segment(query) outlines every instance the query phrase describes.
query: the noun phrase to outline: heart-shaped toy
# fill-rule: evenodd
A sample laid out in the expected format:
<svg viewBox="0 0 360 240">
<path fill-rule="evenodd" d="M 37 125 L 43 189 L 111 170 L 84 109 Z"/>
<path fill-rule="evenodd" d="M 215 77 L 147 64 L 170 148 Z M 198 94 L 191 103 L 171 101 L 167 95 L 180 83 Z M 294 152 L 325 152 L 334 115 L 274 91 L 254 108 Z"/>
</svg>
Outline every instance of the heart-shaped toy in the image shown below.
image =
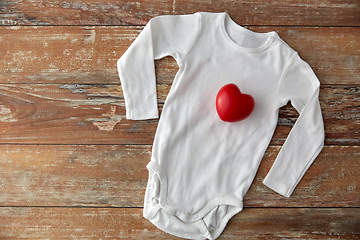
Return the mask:
<svg viewBox="0 0 360 240">
<path fill-rule="evenodd" d="M 216 98 L 216 109 L 219 116 L 221 120 L 228 122 L 235 122 L 243 120 L 250 116 L 254 109 L 255 103 L 254 98 L 250 95 L 241 93 L 240 89 L 235 84 L 231 83 L 223 86 L 219 91 Z"/>
</svg>

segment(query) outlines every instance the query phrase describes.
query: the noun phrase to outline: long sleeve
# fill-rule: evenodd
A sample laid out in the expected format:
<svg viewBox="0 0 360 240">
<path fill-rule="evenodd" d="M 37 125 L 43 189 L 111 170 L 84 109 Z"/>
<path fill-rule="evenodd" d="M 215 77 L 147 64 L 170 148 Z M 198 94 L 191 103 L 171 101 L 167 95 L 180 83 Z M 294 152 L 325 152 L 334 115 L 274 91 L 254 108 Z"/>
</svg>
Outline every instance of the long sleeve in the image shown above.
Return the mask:
<svg viewBox="0 0 360 240">
<path fill-rule="evenodd" d="M 154 60 L 162 58 L 169 55 L 174 57 L 178 62 L 189 53 L 197 37 L 200 26 L 200 14 L 192 14 L 194 15 L 162 16 L 152 18 L 139 35 L 117 62 L 118 71 L 125 100 L 126 112 L 127 119 L 132 119 L 136 120 L 158 118 L 155 71 Z"/>
<path fill-rule="evenodd" d="M 322 115 L 320 105 L 318 100 L 320 83 L 309 65 L 300 58 L 297 53 L 294 53 L 289 60 L 284 70 L 278 85 L 278 90 L 279 98 L 285 103 L 290 100 L 292 105 L 300 114 L 296 122 L 287 138 L 272 167 L 263 182 L 267 186 L 273 190 L 284 196 L 289 197 L 298 183 L 324 146 L 324 128 Z"/>
</svg>

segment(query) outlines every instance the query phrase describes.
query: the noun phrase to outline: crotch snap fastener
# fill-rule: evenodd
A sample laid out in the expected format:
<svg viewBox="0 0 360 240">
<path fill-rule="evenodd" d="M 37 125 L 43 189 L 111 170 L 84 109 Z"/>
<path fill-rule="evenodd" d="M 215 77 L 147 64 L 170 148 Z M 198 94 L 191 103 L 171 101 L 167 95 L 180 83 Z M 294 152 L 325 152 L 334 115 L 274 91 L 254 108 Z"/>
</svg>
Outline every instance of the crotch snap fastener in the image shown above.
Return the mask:
<svg viewBox="0 0 360 240">
<path fill-rule="evenodd" d="M 179 217 L 181 215 L 181 211 L 176 211 L 175 215 Z"/>
<path fill-rule="evenodd" d="M 161 202 L 160 204 L 163 208 L 166 204 L 165 202 Z"/>
<path fill-rule="evenodd" d="M 195 219 L 197 219 L 199 217 L 198 214 L 194 214 L 193 217 Z"/>
</svg>

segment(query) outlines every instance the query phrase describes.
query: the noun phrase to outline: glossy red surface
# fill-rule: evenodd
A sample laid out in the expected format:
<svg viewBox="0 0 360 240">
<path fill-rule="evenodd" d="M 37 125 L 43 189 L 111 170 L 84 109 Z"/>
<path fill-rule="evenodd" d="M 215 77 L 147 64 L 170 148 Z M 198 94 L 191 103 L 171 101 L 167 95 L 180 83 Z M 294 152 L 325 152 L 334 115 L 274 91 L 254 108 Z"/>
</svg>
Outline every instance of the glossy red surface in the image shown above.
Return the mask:
<svg viewBox="0 0 360 240">
<path fill-rule="evenodd" d="M 254 98 L 250 95 L 241 93 L 240 89 L 235 84 L 231 83 L 222 87 L 219 91 L 216 98 L 216 108 L 219 116 L 221 120 L 228 122 L 235 122 L 243 120 L 250 116 L 254 109 L 255 103 Z"/>
</svg>

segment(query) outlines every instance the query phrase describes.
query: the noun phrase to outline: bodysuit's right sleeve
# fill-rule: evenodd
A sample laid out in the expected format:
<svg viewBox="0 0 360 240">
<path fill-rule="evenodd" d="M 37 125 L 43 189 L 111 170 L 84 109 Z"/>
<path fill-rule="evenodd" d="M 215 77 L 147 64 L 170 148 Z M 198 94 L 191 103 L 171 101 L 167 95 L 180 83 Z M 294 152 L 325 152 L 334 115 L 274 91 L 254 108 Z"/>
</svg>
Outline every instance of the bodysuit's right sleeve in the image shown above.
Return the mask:
<svg viewBox="0 0 360 240">
<path fill-rule="evenodd" d="M 127 119 L 132 119 L 136 120 L 158 118 L 155 71 L 154 60 L 162 58 L 169 55 L 174 57 L 178 62 L 189 53 L 197 38 L 200 27 L 200 14 L 194 14 L 192 15 L 162 16 L 152 18 L 139 35 L 117 62 L 118 71 L 125 100 L 126 112 Z"/>
</svg>

